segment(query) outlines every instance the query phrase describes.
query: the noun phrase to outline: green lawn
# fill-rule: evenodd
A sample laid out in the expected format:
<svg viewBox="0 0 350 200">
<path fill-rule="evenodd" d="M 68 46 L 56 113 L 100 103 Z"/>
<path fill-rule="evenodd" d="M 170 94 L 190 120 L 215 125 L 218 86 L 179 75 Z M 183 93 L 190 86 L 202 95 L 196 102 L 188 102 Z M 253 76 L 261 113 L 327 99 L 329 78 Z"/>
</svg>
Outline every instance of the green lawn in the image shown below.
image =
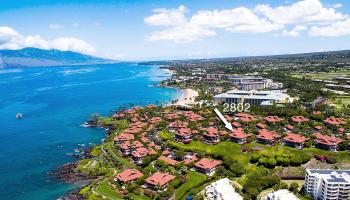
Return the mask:
<svg viewBox="0 0 350 200">
<path fill-rule="evenodd" d="M 229 157 L 233 157 L 239 161 L 244 164 L 248 164 L 250 159 L 250 155 L 247 153 L 243 153 L 241 149 L 241 145 L 238 144 L 233 142 L 225 141 L 221 142 L 217 145 L 213 145 L 205 144 L 199 141 L 193 141 L 189 144 L 175 143 L 177 142 L 170 141 L 169 143 L 170 145 L 179 149 L 183 149 L 189 151 L 202 152 L 206 154 L 213 155 L 219 155 L 224 157 L 228 156 Z"/>
<path fill-rule="evenodd" d="M 116 151 L 113 143 L 111 142 L 107 142 L 109 143 L 105 143 L 103 146 L 108 154 L 110 154 L 114 160 L 123 165 L 129 167 L 135 167 L 135 165 L 133 163 L 129 162 L 130 161 L 126 158 L 121 157 Z"/>
<path fill-rule="evenodd" d="M 186 194 L 191 188 L 195 188 L 199 186 L 205 182 L 206 180 L 206 175 L 199 173 L 190 171 L 187 175 L 187 181 L 176 190 L 175 195 L 176 198 L 174 199 L 184 199 Z"/>
<path fill-rule="evenodd" d="M 120 200 L 118 199 L 123 199 L 123 197 L 121 196 L 114 190 L 108 185 L 106 181 L 102 181 L 102 182 L 98 184 L 99 185 L 95 188 L 94 192 L 95 191 L 98 195 L 107 197 L 113 199 Z"/>
</svg>

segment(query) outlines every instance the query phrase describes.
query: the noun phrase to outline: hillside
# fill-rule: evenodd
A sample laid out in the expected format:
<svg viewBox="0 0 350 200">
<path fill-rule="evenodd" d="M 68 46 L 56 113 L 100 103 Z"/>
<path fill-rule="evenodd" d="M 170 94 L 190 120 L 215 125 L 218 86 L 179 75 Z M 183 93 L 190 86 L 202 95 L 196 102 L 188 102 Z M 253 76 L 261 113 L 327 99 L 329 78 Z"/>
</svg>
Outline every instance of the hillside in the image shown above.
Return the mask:
<svg viewBox="0 0 350 200">
<path fill-rule="evenodd" d="M 119 61 L 110 60 L 96 57 L 82 54 L 70 51 L 63 51 L 51 49 L 52 50 L 46 50 L 35 48 L 26 48 L 18 50 L 0 50 L 0 67 L 31 67 L 38 66 L 36 67 L 45 66 L 55 66 L 72 65 L 93 64 L 114 63 Z"/>
</svg>

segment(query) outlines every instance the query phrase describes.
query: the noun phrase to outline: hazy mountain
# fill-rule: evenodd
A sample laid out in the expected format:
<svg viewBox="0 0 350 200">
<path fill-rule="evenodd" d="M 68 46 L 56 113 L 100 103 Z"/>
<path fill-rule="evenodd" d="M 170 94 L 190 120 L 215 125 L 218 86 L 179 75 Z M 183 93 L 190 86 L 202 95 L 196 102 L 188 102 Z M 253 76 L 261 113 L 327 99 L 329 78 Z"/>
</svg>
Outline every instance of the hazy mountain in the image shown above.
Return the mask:
<svg viewBox="0 0 350 200">
<path fill-rule="evenodd" d="M 51 66 L 74 65 L 98 64 L 109 63 L 115 63 L 119 61 L 105 59 L 74 52 L 70 51 L 62 51 L 53 49 L 49 50 L 45 50 L 36 48 L 25 48 L 18 50 L 0 50 L 0 67 L 23 67 L 46 66 Z"/>
</svg>

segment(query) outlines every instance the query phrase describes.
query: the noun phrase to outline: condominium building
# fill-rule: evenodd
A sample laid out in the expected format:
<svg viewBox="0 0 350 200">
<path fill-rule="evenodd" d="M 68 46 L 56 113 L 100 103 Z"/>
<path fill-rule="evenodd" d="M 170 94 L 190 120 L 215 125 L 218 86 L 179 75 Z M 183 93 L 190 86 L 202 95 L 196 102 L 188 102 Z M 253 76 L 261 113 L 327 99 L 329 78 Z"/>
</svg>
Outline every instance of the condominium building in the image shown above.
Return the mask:
<svg viewBox="0 0 350 200">
<path fill-rule="evenodd" d="M 266 91 L 260 91 L 252 90 L 248 91 L 242 90 L 232 90 L 215 96 L 214 97 L 214 102 L 215 104 L 226 103 L 248 103 L 254 105 L 259 105 L 263 102 L 285 103 L 287 103 L 292 102 L 292 101 L 289 95 L 281 91 L 276 90 Z"/>
<path fill-rule="evenodd" d="M 243 200 L 243 199 L 235 190 L 232 186 L 229 179 L 225 178 L 224 178 L 212 183 L 208 186 L 205 189 L 205 199 L 210 200 Z"/>
<path fill-rule="evenodd" d="M 305 180 L 305 191 L 315 199 L 320 200 L 350 200 L 350 170 L 342 170 L 320 169 L 306 169 Z"/>
<path fill-rule="evenodd" d="M 270 193 L 265 197 L 261 197 L 263 198 L 260 200 L 299 200 L 299 198 L 294 195 L 294 194 L 289 191 L 285 189 L 281 189 L 283 190 L 280 190 Z"/>
</svg>

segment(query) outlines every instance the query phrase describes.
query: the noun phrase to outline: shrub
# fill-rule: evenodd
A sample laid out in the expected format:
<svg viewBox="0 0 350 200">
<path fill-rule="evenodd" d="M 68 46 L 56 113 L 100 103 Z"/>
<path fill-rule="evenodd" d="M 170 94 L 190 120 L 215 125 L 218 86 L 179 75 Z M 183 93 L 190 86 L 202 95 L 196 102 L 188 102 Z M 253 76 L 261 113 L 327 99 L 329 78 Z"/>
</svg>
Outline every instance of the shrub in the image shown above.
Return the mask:
<svg viewBox="0 0 350 200">
<path fill-rule="evenodd" d="M 270 168 L 274 168 L 275 167 L 277 163 L 275 159 L 273 158 L 269 158 L 267 162 L 267 167 Z"/>
<path fill-rule="evenodd" d="M 318 155 L 314 155 L 314 158 L 320 161 L 325 161 L 325 157 L 317 154 Z"/>
<path fill-rule="evenodd" d="M 290 184 L 292 185 L 289 186 L 289 190 L 293 192 L 293 193 L 297 193 L 298 191 L 299 186 L 298 183 L 294 182 Z"/>
<path fill-rule="evenodd" d="M 330 157 L 325 157 L 326 162 L 330 164 L 338 163 L 336 162 L 338 161 L 334 158 Z"/>
<path fill-rule="evenodd" d="M 283 161 L 284 158 L 279 156 L 277 157 L 276 158 L 277 165 L 282 165 Z"/>
<path fill-rule="evenodd" d="M 292 156 L 294 157 L 291 157 L 290 161 L 290 165 L 295 166 L 300 166 L 301 165 L 303 161 L 300 157 L 296 156 Z"/>
<path fill-rule="evenodd" d="M 253 154 L 250 159 L 251 164 L 252 163 L 255 163 L 259 161 L 260 157 L 261 157 L 260 154 Z"/>
<path fill-rule="evenodd" d="M 290 159 L 288 157 L 284 157 L 286 158 L 283 158 L 282 166 L 287 167 L 285 166 L 289 166 L 290 162 Z"/>
</svg>

